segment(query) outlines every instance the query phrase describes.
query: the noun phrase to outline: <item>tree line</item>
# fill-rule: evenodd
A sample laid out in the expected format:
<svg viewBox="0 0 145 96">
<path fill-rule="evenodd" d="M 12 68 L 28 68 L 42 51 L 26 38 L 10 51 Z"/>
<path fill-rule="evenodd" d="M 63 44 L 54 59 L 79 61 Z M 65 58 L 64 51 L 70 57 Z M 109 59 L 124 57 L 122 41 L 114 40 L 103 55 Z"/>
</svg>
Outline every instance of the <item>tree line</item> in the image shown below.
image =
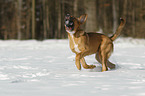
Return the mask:
<svg viewBox="0 0 145 96">
<path fill-rule="evenodd" d="M 41 40 L 46 39 L 56 39 L 67 38 L 67 34 L 64 28 L 64 19 L 65 15 L 69 13 L 70 14 L 76 17 L 78 17 L 83 14 L 88 14 L 88 18 L 86 22 L 82 27 L 85 31 L 102 31 L 105 35 L 113 34 L 115 31 L 120 22 L 119 18 L 121 17 L 126 19 L 126 24 L 124 29 L 122 33 L 122 36 L 128 37 L 141 38 L 145 38 L 145 0 L 0 0 L 0 39 L 6 40 L 9 39 L 16 39 L 20 40 L 33 39 Z"/>
</svg>

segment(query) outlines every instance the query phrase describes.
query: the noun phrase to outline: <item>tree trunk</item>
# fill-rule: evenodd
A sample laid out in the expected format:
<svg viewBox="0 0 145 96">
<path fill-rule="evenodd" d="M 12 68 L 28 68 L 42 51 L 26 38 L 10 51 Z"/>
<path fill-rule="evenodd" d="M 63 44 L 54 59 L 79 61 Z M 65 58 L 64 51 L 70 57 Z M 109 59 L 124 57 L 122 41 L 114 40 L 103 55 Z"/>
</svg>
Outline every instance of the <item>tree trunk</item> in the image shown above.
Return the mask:
<svg viewBox="0 0 145 96">
<path fill-rule="evenodd" d="M 32 0 L 32 39 L 35 39 L 35 0 Z"/>
<path fill-rule="evenodd" d="M 126 17 L 127 13 L 127 0 L 124 0 L 123 11 L 123 16 L 121 17 Z"/>
<path fill-rule="evenodd" d="M 31 17 L 31 13 L 30 15 L 31 11 L 30 0 L 27 1 L 29 2 L 26 2 L 27 7 L 28 7 L 26 19 L 27 20 L 26 23 L 26 39 L 29 39 L 30 37 L 30 25 Z"/>
<path fill-rule="evenodd" d="M 17 39 L 19 39 L 20 41 L 22 33 L 21 32 L 21 14 L 22 4 L 22 0 L 17 0 L 17 15 L 18 13 L 17 18 L 17 33 L 18 31 Z"/>
<path fill-rule="evenodd" d="M 78 12 L 78 0 L 74 0 L 74 16 L 78 17 L 77 16 Z"/>
<path fill-rule="evenodd" d="M 96 7 L 96 0 L 85 0 L 84 3 L 85 1 L 86 14 L 87 12 L 88 16 L 86 23 L 86 27 L 85 31 L 91 32 L 90 31 L 92 32 L 93 30 L 94 32 L 97 31 L 97 20 Z"/>
<path fill-rule="evenodd" d="M 44 35 L 43 33 L 43 39 L 46 39 L 47 37 L 47 29 L 46 26 L 47 28 L 46 24 L 47 20 L 46 22 L 46 13 L 47 15 L 46 8 L 46 0 L 41 1 L 43 2 L 43 31 Z"/>
<path fill-rule="evenodd" d="M 50 28 L 49 22 L 50 24 L 49 17 L 50 14 L 49 13 L 49 8 L 48 1 L 46 1 L 46 5 L 47 3 L 46 8 L 46 26 L 47 30 L 45 31 L 47 31 L 47 35 L 46 38 L 49 38 L 49 30 L 50 32 L 49 28 Z"/>
<path fill-rule="evenodd" d="M 54 14 L 54 19 L 55 17 L 54 21 L 54 25 L 52 26 L 55 26 L 54 31 L 54 38 L 57 39 L 58 37 L 58 11 L 57 13 L 58 9 L 58 4 L 57 0 L 55 0 L 54 4 L 55 8 L 54 6 L 55 9 Z"/>
<path fill-rule="evenodd" d="M 117 28 L 118 24 L 117 20 L 118 21 L 117 19 L 117 15 L 116 4 L 116 0 L 112 0 L 112 5 L 113 17 L 113 32 L 115 32 Z"/>
<path fill-rule="evenodd" d="M 57 11 L 58 15 L 58 21 L 57 19 L 58 25 L 58 38 L 61 38 L 61 1 L 58 1 L 58 13 Z"/>
<path fill-rule="evenodd" d="M 61 29 L 62 33 L 61 31 L 62 35 L 62 38 L 66 38 L 67 37 L 66 32 L 64 27 L 64 23 L 65 11 L 65 2 L 64 1 L 66 0 L 62 0 L 61 7 Z"/>
<path fill-rule="evenodd" d="M 132 30 L 134 38 L 135 36 L 135 10 L 134 5 L 134 3 L 135 5 L 134 0 L 132 0 Z"/>
</svg>

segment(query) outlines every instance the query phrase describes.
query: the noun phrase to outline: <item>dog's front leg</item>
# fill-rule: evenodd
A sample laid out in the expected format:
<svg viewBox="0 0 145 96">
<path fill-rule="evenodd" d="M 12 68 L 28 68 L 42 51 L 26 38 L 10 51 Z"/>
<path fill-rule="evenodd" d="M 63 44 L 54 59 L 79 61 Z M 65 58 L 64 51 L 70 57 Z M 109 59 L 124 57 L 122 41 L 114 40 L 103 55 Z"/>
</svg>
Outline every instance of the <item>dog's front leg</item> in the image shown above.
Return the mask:
<svg viewBox="0 0 145 96">
<path fill-rule="evenodd" d="M 81 54 L 79 53 L 80 54 L 76 54 L 75 61 L 76 67 L 79 69 L 77 70 L 81 70 L 81 63 L 80 65 Z"/>
<path fill-rule="evenodd" d="M 82 66 L 86 69 L 92 69 L 96 67 L 95 65 L 87 65 L 84 58 L 85 57 L 81 58 L 80 63 L 81 61 Z"/>
</svg>

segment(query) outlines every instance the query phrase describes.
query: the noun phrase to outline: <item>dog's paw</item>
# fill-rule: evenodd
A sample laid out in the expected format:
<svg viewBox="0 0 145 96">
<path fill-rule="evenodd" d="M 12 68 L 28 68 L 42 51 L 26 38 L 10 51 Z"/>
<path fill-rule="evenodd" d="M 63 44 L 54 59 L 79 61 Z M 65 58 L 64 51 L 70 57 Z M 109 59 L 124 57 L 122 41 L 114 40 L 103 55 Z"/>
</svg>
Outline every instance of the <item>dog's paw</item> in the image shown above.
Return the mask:
<svg viewBox="0 0 145 96">
<path fill-rule="evenodd" d="M 95 65 L 89 65 L 89 69 L 92 69 L 96 67 Z"/>
</svg>

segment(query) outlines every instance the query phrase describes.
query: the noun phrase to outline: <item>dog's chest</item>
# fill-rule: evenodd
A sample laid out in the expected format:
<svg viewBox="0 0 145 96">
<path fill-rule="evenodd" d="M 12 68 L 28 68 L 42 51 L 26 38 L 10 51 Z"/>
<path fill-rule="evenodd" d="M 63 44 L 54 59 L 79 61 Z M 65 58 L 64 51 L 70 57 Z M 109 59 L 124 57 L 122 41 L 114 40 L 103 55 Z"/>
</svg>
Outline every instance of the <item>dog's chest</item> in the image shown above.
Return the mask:
<svg viewBox="0 0 145 96">
<path fill-rule="evenodd" d="M 75 52 L 80 53 L 81 52 L 78 47 L 78 45 L 75 41 L 73 34 L 70 34 L 70 36 L 73 46 L 74 47 L 70 49 L 74 49 Z"/>
</svg>

